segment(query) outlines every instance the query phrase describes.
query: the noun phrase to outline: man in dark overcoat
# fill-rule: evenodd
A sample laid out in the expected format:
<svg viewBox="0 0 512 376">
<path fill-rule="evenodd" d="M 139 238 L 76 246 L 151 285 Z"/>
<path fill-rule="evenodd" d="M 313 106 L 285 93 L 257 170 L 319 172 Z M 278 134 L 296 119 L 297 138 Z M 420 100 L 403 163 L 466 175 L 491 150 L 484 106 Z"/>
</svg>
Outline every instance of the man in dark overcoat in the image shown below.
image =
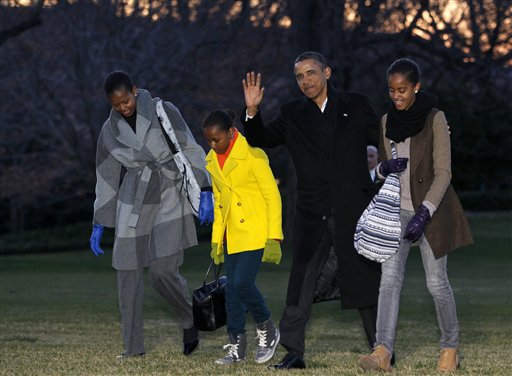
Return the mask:
<svg viewBox="0 0 512 376">
<path fill-rule="evenodd" d="M 289 351 L 281 362 L 272 367 L 279 369 L 304 368 L 305 328 L 311 312 L 317 276 L 328 255 L 329 247 L 319 247 L 320 241 L 328 235 L 335 246 L 338 263 L 342 309 L 358 308 L 370 347 L 374 346 L 376 314 L 380 276 L 380 265 L 359 256 L 353 246 L 353 236 L 358 218 L 371 200 L 371 182 L 367 164 L 367 145 L 378 143 L 378 119 L 365 96 L 359 94 L 339 91 L 330 84 L 331 71 L 322 55 L 311 51 L 299 55 L 295 61 L 294 72 L 299 87 L 304 95 L 282 105 L 276 119 L 265 125 L 258 109 L 264 94 L 260 74 L 248 73 L 243 81 L 246 111 L 242 118 L 247 139 L 252 146 L 270 148 L 285 144 L 294 163 L 297 177 L 297 199 L 294 226 L 293 257 L 285 308 L 280 322 L 281 344 Z"/>
</svg>

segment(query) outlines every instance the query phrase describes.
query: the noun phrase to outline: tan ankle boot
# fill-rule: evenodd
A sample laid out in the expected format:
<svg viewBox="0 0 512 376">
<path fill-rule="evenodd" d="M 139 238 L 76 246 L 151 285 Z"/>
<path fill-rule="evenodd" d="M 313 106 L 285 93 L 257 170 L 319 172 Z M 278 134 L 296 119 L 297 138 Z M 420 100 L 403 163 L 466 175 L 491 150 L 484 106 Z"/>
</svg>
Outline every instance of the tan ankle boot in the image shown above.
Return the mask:
<svg viewBox="0 0 512 376">
<path fill-rule="evenodd" d="M 445 348 L 441 350 L 439 358 L 437 370 L 441 372 L 453 372 L 458 368 L 460 364 L 460 360 L 458 354 L 457 348 Z"/>
<path fill-rule="evenodd" d="M 360 357 L 359 362 L 360 367 L 365 370 L 371 370 L 391 372 L 392 369 L 390 364 L 391 358 L 391 353 L 382 345 L 377 345 L 371 355 L 365 356 Z"/>
</svg>

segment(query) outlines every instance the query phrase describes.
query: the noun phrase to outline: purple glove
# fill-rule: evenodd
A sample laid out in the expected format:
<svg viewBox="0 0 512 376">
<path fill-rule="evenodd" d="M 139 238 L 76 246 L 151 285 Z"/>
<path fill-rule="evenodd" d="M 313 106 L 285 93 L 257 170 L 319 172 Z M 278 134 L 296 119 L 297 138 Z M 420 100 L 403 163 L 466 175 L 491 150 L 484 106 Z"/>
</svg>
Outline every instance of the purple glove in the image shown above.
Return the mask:
<svg viewBox="0 0 512 376">
<path fill-rule="evenodd" d="M 100 242 L 103 234 L 104 228 L 102 225 L 96 224 L 93 227 L 92 233 L 90 239 L 90 247 L 93 253 L 97 256 L 104 253 L 102 249 L 100 247 Z"/>
<path fill-rule="evenodd" d="M 403 238 L 412 242 L 416 241 L 420 238 L 424 231 L 426 225 L 431 218 L 430 213 L 426 206 L 422 204 L 418 209 L 415 215 L 411 219 L 408 224 L 406 228 L 405 234 Z"/>
<path fill-rule="evenodd" d="M 388 160 L 382 162 L 380 165 L 379 172 L 382 176 L 386 177 L 391 173 L 398 173 L 402 172 L 406 169 L 408 160 L 410 160 L 407 158 L 398 158 L 394 159 Z"/>
</svg>

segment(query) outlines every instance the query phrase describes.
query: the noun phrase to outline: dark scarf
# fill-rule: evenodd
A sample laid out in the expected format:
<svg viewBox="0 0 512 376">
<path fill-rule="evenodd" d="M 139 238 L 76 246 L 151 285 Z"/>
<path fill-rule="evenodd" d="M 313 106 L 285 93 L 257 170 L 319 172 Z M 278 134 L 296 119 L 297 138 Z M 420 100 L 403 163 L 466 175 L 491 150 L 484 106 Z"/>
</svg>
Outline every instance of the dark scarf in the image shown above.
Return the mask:
<svg viewBox="0 0 512 376">
<path fill-rule="evenodd" d="M 402 142 L 406 139 L 414 136 L 423 130 L 428 115 L 434 106 L 436 101 L 434 96 L 421 91 L 415 95 L 417 96 L 413 104 L 408 110 L 397 110 L 393 103 L 388 110 L 386 126 L 386 137 L 395 142 Z"/>
</svg>

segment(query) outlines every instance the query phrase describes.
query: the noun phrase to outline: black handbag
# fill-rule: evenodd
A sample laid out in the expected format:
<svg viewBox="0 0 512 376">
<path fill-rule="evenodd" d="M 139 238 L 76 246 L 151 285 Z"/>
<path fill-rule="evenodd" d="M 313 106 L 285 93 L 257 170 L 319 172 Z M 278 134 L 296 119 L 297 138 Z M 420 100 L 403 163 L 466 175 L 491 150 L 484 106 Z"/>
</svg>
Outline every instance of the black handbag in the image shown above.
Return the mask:
<svg viewBox="0 0 512 376">
<path fill-rule="evenodd" d="M 221 264 L 218 268 L 214 266 L 214 280 L 207 283 L 208 275 L 214 263 L 212 259 L 205 276 L 202 286 L 194 290 L 192 296 L 193 317 L 195 327 L 201 331 L 213 331 L 225 325 L 226 324 L 225 289 L 227 280 L 226 276 L 220 276 Z"/>
</svg>

